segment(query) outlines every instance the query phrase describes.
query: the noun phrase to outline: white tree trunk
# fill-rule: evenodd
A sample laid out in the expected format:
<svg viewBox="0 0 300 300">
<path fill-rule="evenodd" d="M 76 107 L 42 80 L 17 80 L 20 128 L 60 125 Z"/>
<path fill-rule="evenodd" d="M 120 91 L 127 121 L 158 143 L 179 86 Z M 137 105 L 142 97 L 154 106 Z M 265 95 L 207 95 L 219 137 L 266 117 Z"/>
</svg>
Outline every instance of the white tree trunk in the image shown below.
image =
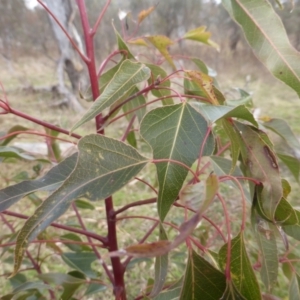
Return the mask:
<svg viewBox="0 0 300 300">
<path fill-rule="evenodd" d="M 66 102 L 76 111 L 80 113 L 83 109 L 75 95 L 78 91 L 83 68 L 78 58 L 78 55 L 63 31 L 53 18 L 49 14 L 49 19 L 56 39 L 57 41 L 61 56 L 58 63 L 57 72 L 59 83 L 59 92 L 66 98 Z M 82 43 L 79 34 L 74 25 L 73 22 L 75 14 L 75 10 L 71 0 L 44 0 L 50 10 L 56 17 L 69 34 L 77 44 L 78 48 L 83 51 Z M 64 72 L 66 72 L 72 87 L 72 92 L 66 87 L 64 79 Z"/>
</svg>

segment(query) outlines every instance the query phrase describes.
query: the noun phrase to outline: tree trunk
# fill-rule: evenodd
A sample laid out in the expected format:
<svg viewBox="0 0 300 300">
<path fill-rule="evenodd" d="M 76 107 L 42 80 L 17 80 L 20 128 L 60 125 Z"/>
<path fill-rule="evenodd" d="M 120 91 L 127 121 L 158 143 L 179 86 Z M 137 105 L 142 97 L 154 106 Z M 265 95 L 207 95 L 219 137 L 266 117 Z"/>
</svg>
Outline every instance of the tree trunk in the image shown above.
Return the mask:
<svg viewBox="0 0 300 300">
<path fill-rule="evenodd" d="M 78 93 L 80 82 L 82 75 L 83 68 L 79 60 L 79 56 L 73 48 L 69 40 L 53 18 L 48 14 L 53 32 L 57 41 L 60 52 L 60 57 L 57 69 L 59 84 L 59 92 L 65 97 L 66 101 L 75 111 L 79 112 L 83 110 L 83 109 L 75 95 Z M 78 48 L 83 52 L 83 46 L 79 35 L 73 23 L 75 15 L 75 10 L 71 0 L 45 0 L 46 3 L 49 9 L 56 17 L 69 34 L 77 44 Z M 72 92 L 67 88 L 64 81 L 64 73 L 65 71 L 71 84 Z"/>
</svg>

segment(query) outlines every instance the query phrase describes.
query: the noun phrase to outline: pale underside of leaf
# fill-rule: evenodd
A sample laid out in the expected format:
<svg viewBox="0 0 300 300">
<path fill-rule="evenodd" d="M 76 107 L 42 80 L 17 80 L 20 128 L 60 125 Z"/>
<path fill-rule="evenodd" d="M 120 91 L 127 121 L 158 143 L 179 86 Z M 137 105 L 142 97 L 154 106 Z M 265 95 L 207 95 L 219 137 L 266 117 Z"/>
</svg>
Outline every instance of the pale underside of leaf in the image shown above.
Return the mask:
<svg viewBox="0 0 300 300">
<path fill-rule="evenodd" d="M 40 190 L 44 190 L 51 191 L 59 187 L 74 169 L 77 158 L 77 152 L 53 168 L 44 176 L 35 180 L 29 181 L 30 180 L 23 181 L 17 184 L 8 187 L 4 189 L 0 190 L 0 211 L 6 210 L 10 206 L 18 201 L 26 195 L 34 192 Z"/>
<path fill-rule="evenodd" d="M 25 223 L 18 236 L 15 251 L 15 259 L 14 274 L 19 269 L 26 246 L 32 240 L 42 231 L 66 211 L 73 200 L 80 197 L 84 197 L 92 201 L 103 199 L 107 197 L 122 187 L 143 168 L 148 161 L 142 156 L 132 147 L 127 145 L 122 142 L 100 135 L 92 134 L 81 139 L 78 144 L 79 154 L 76 166 L 74 170 L 61 187 L 48 197 L 29 219 Z"/>
<path fill-rule="evenodd" d="M 288 85 L 296 91 L 299 96 L 300 94 L 300 54 L 291 45 L 281 20 L 268 1 L 258 0 L 249 1 L 247 0 L 222 0 L 223 4 L 230 14 L 241 26 L 249 43 L 258 57 L 266 66 L 274 76 Z"/>
<path fill-rule="evenodd" d="M 124 95 L 133 87 L 137 84 L 143 81 L 148 79 L 150 76 L 150 69 L 143 64 L 131 61 L 132 60 L 125 60 L 120 67 L 111 80 L 107 85 L 101 95 L 98 97 L 90 108 L 78 122 L 73 126 L 72 131 L 73 131 L 80 126 L 95 117 L 105 109 L 113 104 L 117 101 Z"/>
</svg>

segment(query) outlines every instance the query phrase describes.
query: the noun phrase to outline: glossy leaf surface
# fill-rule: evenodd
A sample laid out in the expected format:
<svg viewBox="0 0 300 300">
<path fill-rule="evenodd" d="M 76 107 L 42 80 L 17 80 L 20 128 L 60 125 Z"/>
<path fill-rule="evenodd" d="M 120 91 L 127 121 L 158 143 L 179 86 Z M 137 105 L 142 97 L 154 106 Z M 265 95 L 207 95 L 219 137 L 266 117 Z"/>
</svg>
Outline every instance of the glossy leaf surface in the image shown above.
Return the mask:
<svg viewBox="0 0 300 300">
<path fill-rule="evenodd" d="M 153 150 L 153 159 L 168 159 L 181 162 L 190 168 L 199 155 L 201 146 L 203 144 L 205 135 L 208 129 L 206 120 L 193 108 L 188 103 L 181 103 L 181 104 L 163 107 L 152 110 L 145 116 L 141 124 L 141 135 L 149 144 Z M 171 206 L 177 197 L 189 170 L 182 166 L 170 161 L 171 162 L 160 162 L 156 164 L 159 184 L 158 205 L 158 211 L 162 221 L 168 212 Z M 204 146 L 203 155 L 208 155 L 212 153 L 214 146 L 214 142 L 212 136 L 210 135 Z"/>
</svg>

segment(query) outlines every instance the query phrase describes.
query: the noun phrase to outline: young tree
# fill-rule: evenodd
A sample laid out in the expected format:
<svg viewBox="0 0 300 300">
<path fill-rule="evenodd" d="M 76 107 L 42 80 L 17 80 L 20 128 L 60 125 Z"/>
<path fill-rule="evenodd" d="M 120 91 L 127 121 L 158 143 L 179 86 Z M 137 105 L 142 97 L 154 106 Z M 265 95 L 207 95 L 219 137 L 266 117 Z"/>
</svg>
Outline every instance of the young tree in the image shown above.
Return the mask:
<svg viewBox="0 0 300 300">
<path fill-rule="evenodd" d="M 282 179 L 279 160 L 288 167 L 295 178 L 299 180 L 300 163 L 295 156 L 277 151 L 267 133 L 267 128 L 279 135 L 287 146 L 300 147 L 299 142 L 283 119 L 255 119 L 251 111 L 251 96 L 241 89 L 238 101 L 227 99 L 217 87 L 204 62 L 194 57 L 187 58 L 195 65 L 195 70 L 177 69 L 175 63 L 176 55 L 169 54 L 171 46 L 183 39 L 202 43 L 217 48 L 204 27 L 199 27 L 186 33 L 174 41 L 166 36 L 158 35 L 133 37 L 126 30 L 126 13 L 121 10 L 120 15 L 123 36 L 113 27 L 119 49 L 110 52 L 97 71 L 93 38 L 110 3 L 107 1 L 94 25 L 90 26 L 84 0 L 77 0 L 85 41 L 85 52 L 79 48 L 65 29 L 66 35 L 87 67 L 91 85 L 83 96 L 95 101 L 81 118 L 69 131 L 25 114 L 10 106 L 6 98 L 1 99 L 0 104 L 4 114 L 12 114 L 45 127 L 47 133 L 38 133 L 46 138 L 49 151 L 48 159 L 57 163 L 50 171 L 36 178 L 8 186 L 0 191 L 0 209 L 2 222 L 12 232 L 1 240 L 3 249 L 14 246 L 14 266 L 10 279 L 14 289 L 3 299 L 43 299 L 47 290 L 51 299 L 84 299 L 94 294 L 99 299 L 107 288 L 115 300 L 136 299 L 267 299 L 275 297 L 279 269 L 283 270 L 289 282 L 290 295 L 295 298 L 300 294 L 297 260 L 299 255 L 288 243 L 300 239 L 300 212 L 287 201 L 291 189 L 287 180 Z M 290 44 L 281 21 L 269 2 L 262 0 L 223 0 L 223 4 L 234 20 L 240 24 L 250 45 L 272 74 L 300 94 L 299 54 Z M 129 296 L 125 277 L 130 271 L 129 265 L 155 257 L 153 274 L 145 270 L 146 284 Z M 0 154 L 3 158 L 30 160 L 35 158 L 8 145 L 17 134 L 26 133 L 15 126 L 1 140 Z M 49 195 L 43 199 L 30 215 L 21 214 L 13 210 L 19 200 L 38 191 L 50 191 Z M 136 220 L 131 234 L 138 242 L 126 246 L 118 233 L 118 223 L 132 219 Z M 57 142 L 59 133 L 67 135 L 66 140 L 73 143 L 77 140 L 78 152 L 62 160 Z M 47 255 L 41 259 L 39 247 L 33 252 L 28 250 L 28 246 L 45 243 L 66 265 L 65 273 Z M 153 61 L 139 61 L 130 49 L 131 45 L 143 46 L 147 55 L 152 50 L 155 54 Z M 81 136 L 74 132 L 90 120 L 96 120 L 96 133 Z M 140 25 L 156 8 L 149 7 L 138 14 L 133 32 L 137 33 Z M 66 219 L 56 222 L 58 218 L 65 215 L 71 207 L 76 217 L 78 226 L 68 223 Z M 101 227 L 91 226 L 84 209 L 93 210 Z M 129 191 L 139 184 L 146 188 L 148 198 L 142 198 L 140 188 L 131 200 Z M 27 220 L 19 231 L 8 221 L 8 216 Z M 184 257 L 180 263 L 172 253 L 178 249 Z M 33 268 L 38 274 L 35 281 L 26 268 Z M 228 194 L 228 188 L 237 194 L 234 205 L 229 206 L 234 194 Z M 116 197 L 122 189 L 121 205 L 116 207 Z M 93 204 L 99 205 L 105 216 L 101 215 Z M 59 229 L 50 235 L 48 226 Z M 115 128 L 117 123 L 122 129 L 121 135 Z M 50 6 L 42 5 L 54 16 Z M 145 209 L 154 203 L 157 209 Z M 130 212 L 140 208 L 140 212 L 135 215 Z M 167 67 L 168 73 L 160 66 L 164 63 Z M 177 272 L 170 272 L 175 263 Z M 141 219 L 150 226 L 137 222 Z M 47 259 L 47 270 L 42 267 Z M 63 29 L 66 25 L 57 21 Z M 34 205 L 37 198 L 31 198 Z"/>
</svg>

